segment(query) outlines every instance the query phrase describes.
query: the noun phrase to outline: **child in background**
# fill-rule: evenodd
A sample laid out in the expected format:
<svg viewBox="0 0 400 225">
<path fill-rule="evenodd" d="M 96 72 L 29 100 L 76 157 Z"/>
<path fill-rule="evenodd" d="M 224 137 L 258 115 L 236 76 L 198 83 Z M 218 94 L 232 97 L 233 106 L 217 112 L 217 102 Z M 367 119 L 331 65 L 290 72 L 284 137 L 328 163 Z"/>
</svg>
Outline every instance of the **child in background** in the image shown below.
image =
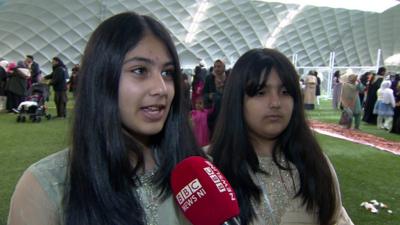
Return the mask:
<svg viewBox="0 0 400 225">
<path fill-rule="evenodd" d="M 377 100 L 374 107 L 373 114 L 377 114 L 377 127 L 380 129 L 384 129 L 389 131 L 392 129 L 392 125 L 395 105 L 395 101 L 393 91 L 390 87 L 391 87 L 391 82 L 390 80 L 386 80 L 382 82 L 380 87 L 377 92 Z"/>
<path fill-rule="evenodd" d="M 209 144 L 209 140 L 208 119 L 209 114 L 213 111 L 213 108 L 207 109 L 204 108 L 204 103 L 202 98 L 198 96 L 195 100 L 194 110 L 191 111 L 191 118 L 193 127 L 193 131 L 195 135 L 198 145 L 201 147 L 205 146 Z"/>
<path fill-rule="evenodd" d="M 26 98 L 25 101 L 21 102 L 16 110 L 15 108 L 11 109 L 16 113 L 18 113 L 23 109 L 28 110 L 29 107 L 34 106 L 38 106 L 43 99 L 42 92 L 38 90 L 34 90 L 31 95 Z"/>
</svg>

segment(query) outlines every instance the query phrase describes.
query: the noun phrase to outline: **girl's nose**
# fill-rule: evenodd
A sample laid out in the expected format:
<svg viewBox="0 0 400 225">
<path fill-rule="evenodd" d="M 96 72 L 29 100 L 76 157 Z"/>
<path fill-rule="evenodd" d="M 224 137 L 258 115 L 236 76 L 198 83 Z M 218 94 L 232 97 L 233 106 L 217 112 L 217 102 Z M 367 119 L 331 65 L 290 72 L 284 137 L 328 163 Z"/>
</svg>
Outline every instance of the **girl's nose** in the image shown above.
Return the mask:
<svg viewBox="0 0 400 225">
<path fill-rule="evenodd" d="M 273 93 L 273 92 L 269 94 L 269 99 L 268 97 L 270 107 L 274 107 L 275 108 L 280 107 L 280 98 L 279 93 Z"/>
<path fill-rule="evenodd" d="M 167 88 L 164 80 L 162 76 L 161 77 L 161 73 L 157 73 L 152 76 L 153 78 L 151 81 L 152 86 L 153 86 L 151 90 L 150 95 L 165 95 L 167 92 Z"/>
</svg>

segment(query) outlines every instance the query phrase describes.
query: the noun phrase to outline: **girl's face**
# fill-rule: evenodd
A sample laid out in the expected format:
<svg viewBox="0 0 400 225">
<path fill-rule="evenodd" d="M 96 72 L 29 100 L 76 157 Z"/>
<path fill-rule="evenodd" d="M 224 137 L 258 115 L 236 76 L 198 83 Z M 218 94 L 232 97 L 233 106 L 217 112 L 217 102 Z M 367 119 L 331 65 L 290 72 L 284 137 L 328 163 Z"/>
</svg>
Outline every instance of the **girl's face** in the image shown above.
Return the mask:
<svg viewBox="0 0 400 225">
<path fill-rule="evenodd" d="M 266 80 L 266 84 L 264 88 L 258 92 L 255 96 L 251 97 L 245 95 L 244 100 L 244 117 L 249 131 L 249 135 L 252 141 L 260 142 L 261 143 L 267 140 L 275 140 L 286 128 L 291 118 L 294 103 L 291 95 L 287 91 L 280 79 L 275 69 L 272 69 L 271 72 Z"/>
<path fill-rule="evenodd" d="M 203 100 L 197 100 L 195 103 L 195 109 L 198 110 L 203 110 L 204 108 Z"/>
<path fill-rule="evenodd" d="M 159 39 L 149 34 L 144 36 L 134 49 L 130 50 L 126 55 L 123 62 L 121 75 L 119 83 L 119 91 L 118 104 L 123 125 L 131 132 L 131 134 L 140 140 L 147 137 L 158 133 L 162 130 L 170 109 L 171 103 L 175 94 L 173 77 L 175 74 L 175 68 L 171 57 L 165 45 Z"/>
</svg>

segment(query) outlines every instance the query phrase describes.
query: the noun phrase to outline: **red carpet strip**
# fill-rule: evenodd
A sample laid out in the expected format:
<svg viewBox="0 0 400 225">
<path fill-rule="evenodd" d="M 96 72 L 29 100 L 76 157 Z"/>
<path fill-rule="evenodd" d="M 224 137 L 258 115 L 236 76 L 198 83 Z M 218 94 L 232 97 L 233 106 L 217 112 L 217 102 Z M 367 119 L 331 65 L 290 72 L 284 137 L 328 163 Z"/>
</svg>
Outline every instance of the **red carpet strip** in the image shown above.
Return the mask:
<svg viewBox="0 0 400 225">
<path fill-rule="evenodd" d="M 400 142 L 390 141 L 380 137 L 375 136 L 371 134 L 363 133 L 362 131 L 350 129 L 343 128 L 342 126 L 334 124 L 323 123 L 318 121 L 310 121 L 311 128 L 315 131 L 319 133 L 341 139 L 347 140 L 352 142 L 370 146 L 372 147 L 398 155 L 400 155 Z"/>
</svg>

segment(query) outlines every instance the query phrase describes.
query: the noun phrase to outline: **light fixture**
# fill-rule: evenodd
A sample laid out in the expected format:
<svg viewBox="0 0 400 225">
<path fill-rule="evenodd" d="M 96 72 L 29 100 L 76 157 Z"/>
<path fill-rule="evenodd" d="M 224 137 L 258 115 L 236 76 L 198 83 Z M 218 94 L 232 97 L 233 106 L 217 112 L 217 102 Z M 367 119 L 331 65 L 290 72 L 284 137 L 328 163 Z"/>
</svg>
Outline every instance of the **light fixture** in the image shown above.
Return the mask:
<svg viewBox="0 0 400 225">
<path fill-rule="evenodd" d="M 267 40 L 264 46 L 268 48 L 272 48 L 276 40 L 277 35 L 280 33 L 283 28 L 292 23 L 292 21 L 296 16 L 298 14 L 303 10 L 304 6 L 302 5 L 301 5 L 295 10 L 290 10 L 286 17 L 284 18 L 274 30 L 271 34 L 269 38 Z"/>
<path fill-rule="evenodd" d="M 376 1 L 354 0 L 258 0 L 256 1 L 269 2 L 277 2 L 286 4 L 307 5 L 320 7 L 341 8 L 351 10 L 357 10 L 364 11 L 381 13 L 388 9 L 400 4 L 399 0 L 382 0 Z"/>
<path fill-rule="evenodd" d="M 203 18 L 208 6 L 208 1 L 206 0 L 202 0 L 204 1 L 201 1 L 198 9 L 195 15 L 189 28 L 188 33 L 185 38 L 185 42 L 187 43 L 191 43 L 196 33 L 200 22 L 202 18 Z"/>
</svg>

